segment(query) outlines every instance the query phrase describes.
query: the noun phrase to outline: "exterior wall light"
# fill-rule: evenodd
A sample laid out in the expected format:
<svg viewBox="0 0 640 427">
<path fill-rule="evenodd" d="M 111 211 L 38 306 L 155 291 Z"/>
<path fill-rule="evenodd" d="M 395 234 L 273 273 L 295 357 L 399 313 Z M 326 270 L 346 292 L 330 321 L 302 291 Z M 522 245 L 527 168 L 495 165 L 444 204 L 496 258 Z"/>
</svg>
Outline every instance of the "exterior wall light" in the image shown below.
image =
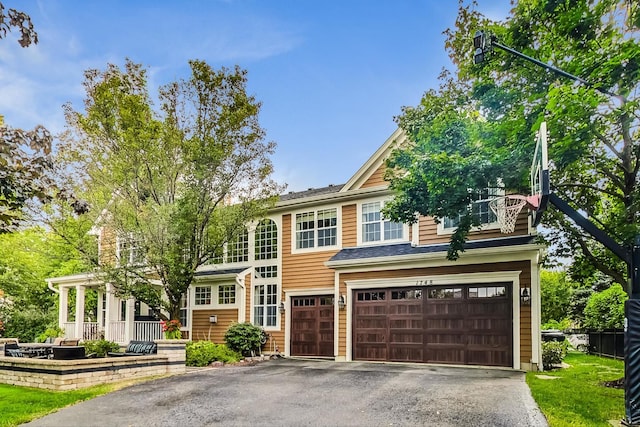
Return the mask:
<svg viewBox="0 0 640 427">
<path fill-rule="evenodd" d="M 279 311 L 281 314 L 285 313 L 285 305 L 283 301 L 282 300 L 279 306 Z"/>
<path fill-rule="evenodd" d="M 213 315 L 209 317 L 209 321 L 212 325 L 213 324 L 217 323 L 217 315 Z"/>
<path fill-rule="evenodd" d="M 528 288 L 522 288 L 520 298 L 522 307 L 523 306 L 528 306 L 531 304 L 531 300 L 530 289 Z"/>
<path fill-rule="evenodd" d="M 338 299 L 338 306 L 340 310 L 343 310 L 345 307 L 346 306 L 345 297 L 344 295 L 340 295 Z"/>
</svg>

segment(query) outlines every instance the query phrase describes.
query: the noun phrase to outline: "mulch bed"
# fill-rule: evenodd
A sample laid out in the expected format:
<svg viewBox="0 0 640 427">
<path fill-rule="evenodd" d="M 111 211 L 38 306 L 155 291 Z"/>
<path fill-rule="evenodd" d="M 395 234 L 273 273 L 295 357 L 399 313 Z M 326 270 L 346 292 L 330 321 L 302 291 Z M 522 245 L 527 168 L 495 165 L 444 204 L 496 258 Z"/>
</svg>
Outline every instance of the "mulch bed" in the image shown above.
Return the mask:
<svg viewBox="0 0 640 427">
<path fill-rule="evenodd" d="M 606 381 L 602 383 L 603 386 L 611 388 L 622 389 L 624 388 L 624 377 L 621 378 L 616 380 L 610 381 Z"/>
</svg>

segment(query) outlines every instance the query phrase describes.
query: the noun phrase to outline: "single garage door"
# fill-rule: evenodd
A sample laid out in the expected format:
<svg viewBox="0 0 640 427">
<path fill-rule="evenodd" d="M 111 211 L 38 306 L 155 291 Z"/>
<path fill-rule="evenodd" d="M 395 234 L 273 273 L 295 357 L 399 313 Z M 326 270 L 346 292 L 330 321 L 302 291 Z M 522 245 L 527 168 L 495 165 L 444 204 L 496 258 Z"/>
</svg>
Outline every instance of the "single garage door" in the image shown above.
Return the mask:
<svg viewBox="0 0 640 427">
<path fill-rule="evenodd" d="M 512 324 L 511 283 L 449 286 L 443 287 L 424 287 L 361 290 L 353 291 L 353 360 L 401 361 L 496 366 L 512 366 Z"/>
<path fill-rule="evenodd" d="M 326 357 L 334 357 L 334 296 L 314 296 L 292 297 L 291 302 L 291 356 L 297 356 Z"/>
</svg>

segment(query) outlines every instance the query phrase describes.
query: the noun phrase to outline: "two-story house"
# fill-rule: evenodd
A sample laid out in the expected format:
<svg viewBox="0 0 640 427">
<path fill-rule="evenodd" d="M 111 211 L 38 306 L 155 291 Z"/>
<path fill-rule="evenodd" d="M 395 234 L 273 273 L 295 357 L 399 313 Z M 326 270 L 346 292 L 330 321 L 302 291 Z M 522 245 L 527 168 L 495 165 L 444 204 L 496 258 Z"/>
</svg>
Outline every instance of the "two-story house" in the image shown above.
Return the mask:
<svg viewBox="0 0 640 427">
<path fill-rule="evenodd" d="M 481 230 L 472 232 L 467 248 L 455 262 L 446 259 L 449 239 L 456 225 L 456 219 L 448 219 L 438 224 L 432 218 L 422 217 L 412 226 L 387 221 L 381 214 L 381 209 L 392 196 L 383 177 L 386 159 L 395 145 L 404 139 L 402 132 L 397 130 L 345 184 L 284 194 L 267 217 L 248 226 L 245 234 L 227 247 L 219 263 L 201 267 L 183 302 L 182 319 L 185 335 L 194 340 L 210 340 L 221 344 L 226 329 L 234 322 L 251 322 L 264 328 L 270 338 L 262 350 L 288 356 L 323 357 L 343 361 L 355 360 L 417 362 L 508 367 L 528 370 L 541 368 L 539 266 L 540 246 L 534 243 L 535 231 L 526 212 L 520 213 L 514 234 L 502 234 L 488 205 L 488 199 L 478 201 L 476 208 L 484 224 Z M 131 300 L 122 302 L 110 294 L 108 290 L 99 294 L 99 314 L 96 324 L 108 338 L 122 342 L 157 330 L 150 320 L 141 318 L 145 309 Z M 80 298 L 85 287 L 94 285 L 89 274 L 49 279 L 49 286 L 60 294 L 60 325 L 70 335 L 85 336 L 87 329 L 77 312 L 82 310 Z M 76 322 L 67 322 L 67 295 L 70 288 L 76 288 Z"/>
</svg>

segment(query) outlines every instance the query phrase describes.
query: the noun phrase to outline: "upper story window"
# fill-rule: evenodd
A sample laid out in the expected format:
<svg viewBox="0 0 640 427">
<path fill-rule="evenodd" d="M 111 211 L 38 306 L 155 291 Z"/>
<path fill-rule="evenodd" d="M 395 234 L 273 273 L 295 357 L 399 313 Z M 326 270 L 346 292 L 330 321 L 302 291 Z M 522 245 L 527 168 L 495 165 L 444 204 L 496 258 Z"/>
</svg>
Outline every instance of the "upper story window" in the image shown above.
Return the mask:
<svg viewBox="0 0 640 427">
<path fill-rule="evenodd" d="M 383 218 L 381 211 L 383 203 L 379 201 L 361 204 L 361 221 L 362 243 L 380 242 L 405 240 L 405 228 L 404 224 L 390 221 Z"/>
<path fill-rule="evenodd" d="M 236 289 L 235 285 L 219 285 L 218 290 L 218 304 L 222 305 L 225 304 L 235 304 L 236 294 Z"/>
<path fill-rule="evenodd" d="M 196 286 L 194 294 L 194 301 L 195 305 L 211 305 L 211 286 Z"/>
<path fill-rule="evenodd" d="M 278 248 L 277 243 L 277 225 L 272 219 L 265 219 L 260 222 L 256 228 L 255 233 L 255 260 L 264 260 L 277 258 L 277 252 Z"/>
<path fill-rule="evenodd" d="M 227 248 L 227 262 L 230 263 L 240 262 L 244 262 L 248 261 L 249 247 L 248 240 L 248 233 L 246 229 L 237 236 L 235 240 L 228 243 Z"/>
<path fill-rule="evenodd" d="M 128 235 L 126 236 L 118 237 L 117 242 L 117 254 L 116 254 L 119 265 L 140 265 L 144 263 L 144 252 L 140 241 L 136 239 L 133 235 Z"/>
<path fill-rule="evenodd" d="M 295 249 L 302 249 L 337 246 L 337 208 L 330 208 L 320 210 L 300 213 L 296 214 L 295 219 L 296 226 Z"/>
<path fill-rule="evenodd" d="M 474 202 L 470 205 L 471 213 L 479 219 L 480 224 L 484 225 L 493 224 L 497 222 L 496 216 L 489 206 L 489 201 L 502 194 L 502 190 L 497 188 L 489 188 L 476 192 L 473 196 Z M 445 230 L 451 229 L 452 230 L 456 228 L 459 224 L 462 216 L 461 215 L 452 218 L 446 217 L 444 218 L 441 224 L 441 228 Z"/>
</svg>

